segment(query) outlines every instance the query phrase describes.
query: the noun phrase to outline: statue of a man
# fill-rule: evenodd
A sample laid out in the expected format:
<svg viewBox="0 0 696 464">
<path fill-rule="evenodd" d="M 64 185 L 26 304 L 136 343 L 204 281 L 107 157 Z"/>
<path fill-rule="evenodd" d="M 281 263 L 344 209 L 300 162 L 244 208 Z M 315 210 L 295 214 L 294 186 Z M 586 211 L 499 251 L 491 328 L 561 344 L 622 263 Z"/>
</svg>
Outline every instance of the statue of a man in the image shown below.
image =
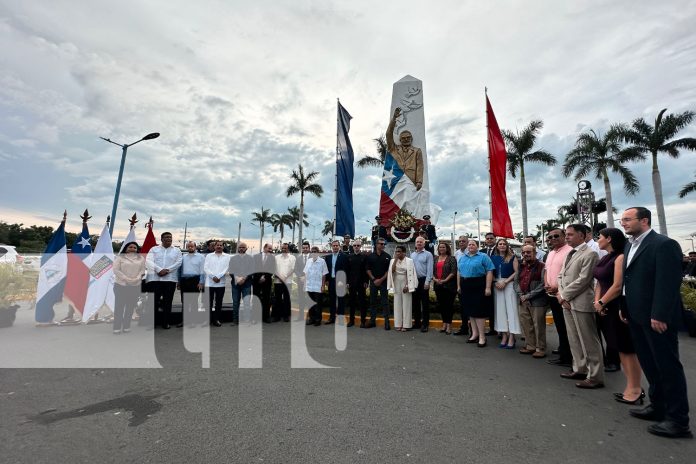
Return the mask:
<svg viewBox="0 0 696 464">
<path fill-rule="evenodd" d="M 412 146 L 412 136 L 411 132 L 406 130 L 399 135 L 400 145 L 395 144 L 393 134 L 396 122 L 402 111 L 398 106 L 395 110 L 386 132 L 386 136 L 387 148 L 406 175 L 414 184 L 417 190 L 421 190 L 423 179 L 423 158 L 421 149 L 416 147 Z"/>
</svg>

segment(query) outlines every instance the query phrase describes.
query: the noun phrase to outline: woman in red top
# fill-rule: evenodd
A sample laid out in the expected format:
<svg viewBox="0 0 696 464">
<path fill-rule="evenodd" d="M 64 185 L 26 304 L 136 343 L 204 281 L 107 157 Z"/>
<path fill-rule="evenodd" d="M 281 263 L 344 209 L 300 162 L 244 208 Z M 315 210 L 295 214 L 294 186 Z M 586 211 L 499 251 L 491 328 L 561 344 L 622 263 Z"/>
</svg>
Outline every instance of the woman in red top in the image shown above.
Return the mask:
<svg viewBox="0 0 696 464">
<path fill-rule="evenodd" d="M 440 243 L 437 250 L 438 254 L 434 261 L 433 278 L 434 290 L 436 295 L 439 311 L 442 317 L 443 325 L 440 331 L 446 333 L 447 335 L 451 334 L 451 328 L 454 300 L 456 296 L 457 280 L 457 265 L 456 258 L 452 257 L 450 245 L 446 243 Z"/>
</svg>

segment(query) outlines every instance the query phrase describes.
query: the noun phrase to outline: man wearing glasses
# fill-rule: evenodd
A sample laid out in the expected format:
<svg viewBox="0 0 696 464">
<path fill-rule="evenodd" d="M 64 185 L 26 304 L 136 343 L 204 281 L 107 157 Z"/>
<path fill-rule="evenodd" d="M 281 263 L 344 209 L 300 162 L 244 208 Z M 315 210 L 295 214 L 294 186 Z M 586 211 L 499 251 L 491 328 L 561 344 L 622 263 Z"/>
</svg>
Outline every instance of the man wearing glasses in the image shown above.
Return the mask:
<svg viewBox="0 0 696 464">
<path fill-rule="evenodd" d="M 692 434 L 689 428 L 688 405 L 686 381 L 678 350 L 678 327 L 681 318 L 682 304 L 680 292 L 682 251 L 677 242 L 663 235 L 658 234 L 651 229 L 651 211 L 642 207 L 634 207 L 624 211 L 620 222 L 625 232 L 631 237 L 625 251 L 624 270 L 624 293 L 629 324 L 638 359 L 649 384 L 649 395 L 651 404 L 644 408 L 630 410 L 629 414 L 640 419 L 657 421 L 648 427 L 648 433 L 671 438 L 691 438 Z"/>
<path fill-rule="evenodd" d="M 370 302 L 371 320 L 373 323 L 376 319 L 378 300 L 385 320 L 384 325 L 385 330 L 390 330 L 388 297 L 387 290 L 387 278 L 391 256 L 384 251 L 386 242 L 383 238 L 378 238 L 375 250 L 368 256 L 366 264 L 366 272 L 370 282 Z"/>
<path fill-rule="evenodd" d="M 570 367 L 572 366 L 572 357 L 570 349 L 563 310 L 556 297 L 558 290 L 558 276 L 568 255 L 573 248 L 565 243 L 565 234 L 563 230 L 557 228 L 550 231 L 548 235 L 549 246 L 553 248 L 546 257 L 545 264 L 546 271 L 545 276 L 545 288 L 546 292 L 549 297 L 549 302 L 559 339 L 558 358 L 548 360 L 548 364 Z"/>
<path fill-rule="evenodd" d="M 352 245 L 353 250 L 348 257 L 348 284 L 349 320 L 348 327 L 354 326 L 356 309 L 359 310 L 361 319 L 360 328 L 371 328 L 375 326 L 375 315 L 370 322 L 366 324 L 366 291 L 368 284 L 368 277 L 366 271 L 366 255 L 361 253 L 362 242 L 357 238 Z"/>
</svg>

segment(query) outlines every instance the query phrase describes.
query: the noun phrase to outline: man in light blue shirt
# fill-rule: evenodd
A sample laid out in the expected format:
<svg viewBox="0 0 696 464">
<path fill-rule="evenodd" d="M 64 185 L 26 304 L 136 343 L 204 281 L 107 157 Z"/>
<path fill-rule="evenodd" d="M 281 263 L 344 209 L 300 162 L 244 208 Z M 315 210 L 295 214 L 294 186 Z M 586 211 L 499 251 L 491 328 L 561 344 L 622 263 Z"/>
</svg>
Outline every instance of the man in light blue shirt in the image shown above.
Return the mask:
<svg viewBox="0 0 696 464">
<path fill-rule="evenodd" d="M 186 244 L 187 253 L 182 256 L 182 264 L 180 268 L 179 282 L 177 286 L 180 290 L 182 305 L 182 321 L 176 326 L 180 328 L 183 327 L 185 317 L 190 327 L 197 322 L 198 310 L 198 295 L 203 290 L 205 278 L 204 266 L 205 256 L 197 252 L 195 242 L 191 241 Z"/>
<path fill-rule="evenodd" d="M 416 249 L 410 256 L 414 263 L 418 280 L 418 285 L 413 295 L 412 304 L 413 316 L 415 320 L 413 327 L 416 329 L 420 327 L 421 332 L 427 332 L 429 327 L 429 318 L 430 314 L 429 307 L 429 290 L 433 275 L 433 255 L 425 249 L 425 239 L 422 237 L 418 237 L 415 242 Z"/>
</svg>

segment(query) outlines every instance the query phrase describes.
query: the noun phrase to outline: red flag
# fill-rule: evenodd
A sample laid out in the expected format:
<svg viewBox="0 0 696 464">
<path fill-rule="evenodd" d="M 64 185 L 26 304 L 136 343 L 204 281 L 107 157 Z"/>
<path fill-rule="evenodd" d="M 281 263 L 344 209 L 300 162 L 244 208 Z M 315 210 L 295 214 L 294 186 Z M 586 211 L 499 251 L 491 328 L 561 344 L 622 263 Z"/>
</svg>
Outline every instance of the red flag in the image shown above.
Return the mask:
<svg viewBox="0 0 696 464">
<path fill-rule="evenodd" d="M 145 239 L 141 248 L 140 253 L 147 254 L 149 250 L 153 247 L 157 245 L 157 244 L 152 228 L 152 221 L 147 226 L 148 231 Z"/>
<path fill-rule="evenodd" d="M 489 163 L 490 186 L 492 217 L 492 232 L 497 236 L 510 238 L 514 237 L 510 218 L 506 193 L 506 170 L 507 156 L 504 141 L 488 97 L 486 96 Z"/>
</svg>

